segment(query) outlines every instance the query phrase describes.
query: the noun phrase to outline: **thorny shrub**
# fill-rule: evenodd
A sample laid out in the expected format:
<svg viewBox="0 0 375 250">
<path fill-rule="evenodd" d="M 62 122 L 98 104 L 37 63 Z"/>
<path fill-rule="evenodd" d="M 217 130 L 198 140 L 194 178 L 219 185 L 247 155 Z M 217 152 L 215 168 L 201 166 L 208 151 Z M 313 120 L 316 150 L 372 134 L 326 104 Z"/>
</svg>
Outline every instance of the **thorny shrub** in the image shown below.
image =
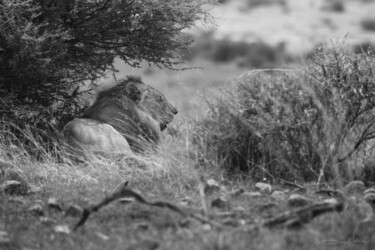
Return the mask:
<svg viewBox="0 0 375 250">
<path fill-rule="evenodd" d="M 50 129 L 48 123 L 54 120 L 59 128 L 83 110 L 82 95 L 97 84 L 103 76 L 115 72 L 114 59 L 119 58 L 129 65 L 137 67 L 143 60 L 160 67 L 175 68 L 181 61 L 179 52 L 187 49 L 192 41 L 191 35 L 187 32 L 199 22 L 209 22 L 213 19 L 209 12 L 210 6 L 217 1 L 205 0 L 184 1 L 176 0 L 167 1 L 103 0 L 92 1 L 50 0 L 1 0 L 0 8 L 0 130 L 9 129 L 2 126 L 2 122 L 15 124 L 20 130 L 14 134 L 22 136 L 22 130 L 27 127 L 36 128 L 33 133 Z"/>
<path fill-rule="evenodd" d="M 202 158 L 214 159 L 216 165 L 231 173 L 239 171 L 256 179 L 267 178 L 274 180 L 281 179 L 307 181 L 327 179 L 336 176 L 350 178 L 363 176 L 364 159 L 369 156 L 371 149 L 371 141 L 375 136 L 374 122 L 375 118 L 375 78 L 374 73 L 375 59 L 372 53 L 353 54 L 341 44 L 335 44 L 332 48 L 322 47 L 317 50 L 315 55 L 307 64 L 304 70 L 286 71 L 282 70 L 254 71 L 248 72 L 236 79 L 228 89 L 224 90 L 224 96 L 209 104 L 210 110 L 206 118 L 198 123 L 193 137 L 203 155 Z"/>
</svg>

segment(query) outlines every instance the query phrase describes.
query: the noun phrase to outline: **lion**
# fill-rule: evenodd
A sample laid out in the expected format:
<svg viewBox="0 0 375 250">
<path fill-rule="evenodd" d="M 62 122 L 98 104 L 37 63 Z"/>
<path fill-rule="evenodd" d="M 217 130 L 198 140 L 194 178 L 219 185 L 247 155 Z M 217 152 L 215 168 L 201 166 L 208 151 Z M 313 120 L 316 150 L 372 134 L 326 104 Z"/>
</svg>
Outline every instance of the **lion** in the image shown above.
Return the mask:
<svg viewBox="0 0 375 250">
<path fill-rule="evenodd" d="M 75 119 L 64 126 L 63 132 L 66 142 L 70 147 L 68 152 L 75 156 L 77 152 L 83 153 L 85 155 L 93 152 L 98 153 L 102 156 L 108 157 L 110 158 L 114 156 L 125 154 L 129 156 L 134 155 L 126 139 L 116 130 L 110 125 L 96 120 L 85 118 Z"/>
<path fill-rule="evenodd" d="M 70 122 L 63 128 L 63 133 L 69 145 L 77 148 L 78 144 L 80 148 L 97 152 L 114 153 L 121 152 L 127 154 L 130 152 L 140 153 L 153 148 L 160 142 L 161 133 L 174 118 L 178 111 L 166 98 L 162 93 L 151 86 L 144 83 L 140 77 L 134 77 L 130 76 L 125 79 L 121 80 L 119 84 L 107 90 L 101 92 L 92 106 L 87 109 L 81 117 Z"/>
</svg>

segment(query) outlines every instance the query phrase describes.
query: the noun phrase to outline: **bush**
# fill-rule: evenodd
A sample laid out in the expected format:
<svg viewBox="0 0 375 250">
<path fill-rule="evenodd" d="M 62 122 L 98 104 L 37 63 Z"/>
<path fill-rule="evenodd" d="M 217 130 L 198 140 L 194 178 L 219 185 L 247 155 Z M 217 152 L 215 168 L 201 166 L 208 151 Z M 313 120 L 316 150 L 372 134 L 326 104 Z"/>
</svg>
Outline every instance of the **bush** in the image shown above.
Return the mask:
<svg viewBox="0 0 375 250">
<path fill-rule="evenodd" d="M 369 31 L 375 31 L 375 19 L 373 18 L 366 18 L 361 21 L 361 26 L 364 30 Z"/>
<path fill-rule="evenodd" d="M 144 60 L 157 65 L 172 68 L 178 63 L 177 51 L 186 50 L 192 40 L 184 31 L 195 25 L 198 20 L 204 21 L 210 17 L 207 11 L 207 4 L 211 4 L 211 0 L 189 1 L 122 1 L 118 0 L 80 1 L 63 0 L 53 1 L 28 0 L 24 1 L 12 0 L 0 1 L 0 97 L 5 101 L 16 100 L 15 105 L 34 106 L 38 104 L 42 108 L 49 108 L 59 102 L 63 102 L 77 97 L 77 87 L 88 83 L 96 83 L 104 74 L 115 71 L 114 64 L 114 58 L 119 57 L 128 64 L 136 67 Z"/>
<path fill-rule="evenodd" d="M 262 42 L 249 43 L 242 41 L 233 41 L 226 39 L 219 40 L 214 38 L 212 33 L 208 33 L 203 35 L 199 38 L 194 46 L 192 46 L 190 53 L 184 58 L 188 59 L 192 59 L 196 57 L 202 57 L 220 63 L 237 63 L 238 66 L 245 68 L 265 68 L 281 66 L 284 60 L 291 61 L 291 57 L 287 57 L 285 54 L 284 45 L 282 43 L 275 47 Z"/>
<path fill-rule="evenodd" d="M 210 112 L 206 119 L 197 125 L 194 137 L 201 152 L 207 152 L 205 157 L 216 160 L 216 164 L 229 172 L 239 171 L 256 179 L 266 178 L 310 181 L 320 179 L 319 177 L 341 176 L 351 178 L 352 173 L 350 167 L 354 164 L 360 164 L 365 153 L 366 145 L 375 135 L 375 112 L 375 77 L 372 70 L 375 65 L 375 57 L 370 54 L 361 54 L 357 55 L 336 45 L 332 50 L 323 47 L 317 51 L 314 57 L 307 65 L 305 71 L 283 72 L 253 71 L 238 79 L 230 89 L 226 91 L 226 96 L 210 106 Z"/>
<path fill-rule="evenodd" d="M 230 0 L 218 0 L 218 3 L 223 4 L 227 4 Z"/>
<path fill-rule="evenodd" d="M 263 6 L 275 5 L 278 4 L 282 6 L 286 6 L 287 5 L 287 1 L 285 0 L 247 0 L 246 3 L 246 7 L 250 8 L 254 8 L 258 7 Z"/>
<path fill-rule="evenodd" d="M 165 1 L 136 1 L 108 0 L 89 1 L 53 0 L 5 0 L 0 2 L 0 106 L 0 117 L 4 120 L 21 126 L 26 124 L 39 129 L 44 129 L 47 121 L 55 119 L 59 128 L 79 113 L 85 107 L 81 101 L 82 93 L 78 88 L 84 86 L 94 87 L 105 74 L 117 71 L 114 67 L 114 58 L 119 57 L 128 64 L 135 67 L 144 61 L 169 68 L 173 68 L 180 62 L 177 51 L 186 50 L 191 42 L 191 38 L 185 31 L 196 25 L 197 21 L 204 21 L 210 18 L 207 6 L 212 0 L 184 1 L 177 0 Z"/>
<path fill-rule="evenodd" d="M 326 0 L 324 7 L 323 5 L 323 10 L 327 11 L 336 12 L 344 12 L 345 10 L 345 6 L 343 0 Z"/>
</svg>

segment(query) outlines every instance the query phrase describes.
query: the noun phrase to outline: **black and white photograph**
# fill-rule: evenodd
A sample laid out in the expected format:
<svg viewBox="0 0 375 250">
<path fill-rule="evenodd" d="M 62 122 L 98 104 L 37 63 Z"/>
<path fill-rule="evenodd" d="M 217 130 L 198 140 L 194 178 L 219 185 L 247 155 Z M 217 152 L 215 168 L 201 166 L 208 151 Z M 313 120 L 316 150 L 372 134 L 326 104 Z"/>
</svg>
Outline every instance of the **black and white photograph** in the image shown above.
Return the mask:
<svg viewBox="0 0 375 250">
<path fill-rule="evenodd" d="M 375 243 L 375 0 L 0 0 L 0 250 L 374 250 Z"/>
</svg>

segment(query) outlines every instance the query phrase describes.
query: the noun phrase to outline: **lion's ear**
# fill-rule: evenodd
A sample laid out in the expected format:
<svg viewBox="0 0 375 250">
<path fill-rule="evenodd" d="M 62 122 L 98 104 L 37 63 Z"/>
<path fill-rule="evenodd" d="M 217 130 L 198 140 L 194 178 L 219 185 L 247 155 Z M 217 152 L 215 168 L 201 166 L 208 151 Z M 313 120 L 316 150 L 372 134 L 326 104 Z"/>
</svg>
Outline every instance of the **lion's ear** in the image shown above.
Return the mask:
<svg viewBox="0 0 375 250">
<path fill-rule="evenodd" d="M 138 87 L 136 83 L 132 82 L 128 82 L 126 86 L 126 90 L 128 97 L 134 101 L 139 101 L 141 98 L 141 92 Z"/>
</svg>

